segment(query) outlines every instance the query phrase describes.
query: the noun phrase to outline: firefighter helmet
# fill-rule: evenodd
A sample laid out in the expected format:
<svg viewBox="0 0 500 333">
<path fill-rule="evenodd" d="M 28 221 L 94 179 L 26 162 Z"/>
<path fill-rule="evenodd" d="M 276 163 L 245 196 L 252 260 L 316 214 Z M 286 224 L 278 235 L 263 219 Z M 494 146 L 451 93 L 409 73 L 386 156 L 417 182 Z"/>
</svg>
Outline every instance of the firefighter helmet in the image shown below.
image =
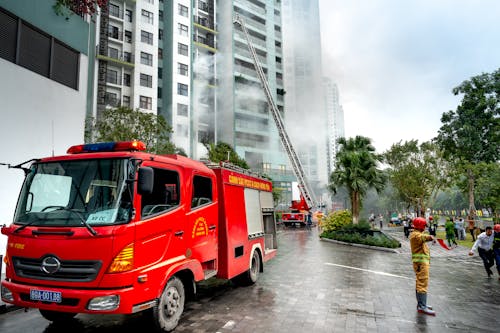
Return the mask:
<svg viewBox="0 0 500 333">
<path fill-rule="evenodd" d="M 413 227 L 418 230 L 424 230 L 427 224 L 425 218 L 421 217 L 418 217 L 413 220 Z"/>
<path fill-rule="evenodd" d="M 496 232 L 500 232 L 500 224 L 495 224 L 494 227 L 494 231 Z"/>
<path fill-rule="evenodd" d="M 431 216 L 429 216 L 429 221 L 432 221 L 433 219 L 433 217 Z"/>
</svg>

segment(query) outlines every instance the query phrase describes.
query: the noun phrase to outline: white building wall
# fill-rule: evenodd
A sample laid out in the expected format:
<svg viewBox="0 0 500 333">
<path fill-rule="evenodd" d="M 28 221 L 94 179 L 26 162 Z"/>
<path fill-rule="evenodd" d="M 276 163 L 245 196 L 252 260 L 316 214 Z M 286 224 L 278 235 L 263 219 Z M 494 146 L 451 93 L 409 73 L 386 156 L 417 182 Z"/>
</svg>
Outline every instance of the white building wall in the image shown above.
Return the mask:
<svg viewBox="0 0 500 333">
<path fill-rule="evenodd" d="M 75 90 L 0 58 L 0 72 L 3 78 L 10 78 L 0 80 L 1 107 L 0 140 L 3 144 L 0 162 L 15 165 L 33 158 L 39 158 L 54 155 L 63 155 L 71 145 L 80 144 L 84 142 L 84 125 L 86 106 L 88 59 L 83 53 L 80 57 L 79 90 Z M 2 205 L 0 212 L 0 224 L 11 224 L 17 199 L 24 177 L 23 171 L 16 169 L 9 169 L 5 166 L 0 166 L 0 178 L 2 182 L 0 189 L 0 201 Z M 6 237 L 0 234 L 0 254 L 5 254 L 6 242 Z"/>
</svg>

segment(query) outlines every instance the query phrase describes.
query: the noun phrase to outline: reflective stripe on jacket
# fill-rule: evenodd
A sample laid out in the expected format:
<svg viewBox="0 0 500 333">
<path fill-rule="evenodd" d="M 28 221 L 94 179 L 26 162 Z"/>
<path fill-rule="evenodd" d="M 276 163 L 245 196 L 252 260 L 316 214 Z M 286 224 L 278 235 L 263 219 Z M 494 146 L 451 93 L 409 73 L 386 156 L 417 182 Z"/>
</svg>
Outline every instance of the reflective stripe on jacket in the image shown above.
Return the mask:
<svg viewBox="0 0 500 333">
<path fill-rule="evenodd" d="M 417 230 L 414 230 L 411 234 L 409 238 L 412 255 L 412 263 L 419 263 L 430 264 L 430 251 L 426 243 L 428 241 L 432 240 L 432 237 Z"/>
</svg>

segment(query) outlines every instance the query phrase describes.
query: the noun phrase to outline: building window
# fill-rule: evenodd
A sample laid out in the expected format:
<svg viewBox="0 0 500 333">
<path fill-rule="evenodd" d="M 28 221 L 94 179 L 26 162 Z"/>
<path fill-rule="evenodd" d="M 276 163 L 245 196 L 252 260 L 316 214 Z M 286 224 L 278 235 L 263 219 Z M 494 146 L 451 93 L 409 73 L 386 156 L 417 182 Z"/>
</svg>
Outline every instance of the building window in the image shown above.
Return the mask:
<svg viewBox="0 0 500 333">
<path fill-rule="evenodd" d="M 108 28 L 108 36 L 114 39 L 121 40 L 121 33 L 118 27 L 111 25 L 109 25 Z"/>
<path fill-rule="evenodd" d="M 158 98 L 160 98 L 161 100 L 162 96 L 162 88 L 160 87 L 157 88 L 157 92 Z"/>
<path fill-rule="evenodd" d="M 158 67 L 158 78 L 161 79 L 162 77 L 162 72 L 163 72 L 161 67 Z"/>
<path fill-rule="evenodd" d="M 144 9 L 141 11 L 142 21 L 144 23 L 154 24 L 153 23 L 153 13 L 145 10 Z"/>
<path fill-rule="evenodd" d="M 78 89 L 79 65 L 80 54 L 53 37 L 44 33 L 37 29 L 27 25 L 16 17 L 4 11 L 0 7 L 0 57 L 6 60 L 19 65 L 29 70 L 74 89 Z"/>
<path fill-rule="evenodd" d="M 163 11 L 161 10 L 159 10 L 159 20 L 163 20 Z"/>
<path fill-rule="evenodd" d="M 140 103 L 139 107 L 143 109 L 151 110 L 152 108 L 152 98 L 150 97 L 142 96 L 141 94 L 140 99 Z"/>
<path fill-rule="evenodd" d="M 118 84 L 118 72 L 114 70 L 108 69 L 106 73 L 106 82 L 113 84 Z"/>
<path fill-rule="evenodd" d="M 117 59 L 119 58 L 119 50 L 115 48 L 109 47 L 108 50 L 108 56 L 112 58 Z"/>
<path fill-rule="evenodd" d="M 141 64 L 148 65 L 148 66 L 152 66 L 153 64 L 153 58 L 152 54 L 147 53 L 143 52 L 141 52 Z"/>
<path fill-rule="evenodd" d="M 188 116 L 188 105 L 183 104 L 179 103 L 177 103 L 177 115 L 182 116 Z"/>
<path fill-rule="evenodd" d="M 140 85 L 144 87 L 147 87 L 152 88 L 152 76 L 145 74 L 141 73 L 140 76 Z"/>
<path fill-rule="evenodd" d="M 183 137 L 187 137 L 188 135 L 188 127 L 185 125 L 181 124 L 177 124 L 177 128 L 176 132 L 178 136 Z"/>
<path fill-rule="evenodd" d="M 153 45 L 153 34 L 149 32 L 142 30 L 141 31 L 141 42 L 147 43 L 148 44 Z"/>
<path fill-rule="evenodd" d="M 184 36 L 188 36 L 188 26 L 184 25 L 180 23 L 178 25 L 178 31 L 179 35 Z"/>
<path fill-rule="evenodd" d="M 127 73 L 124 73 L 123 85 L 126 86 L 130 87 L 131 85 L 131 74 Z"/>
<path fill-rule="evenodd" d="M 132 43 L 132 32 L 130 31 L 125 30 L 125 42 L 130 43 Z"/>
<path fill-rule="evenodd" d="M 178 83 L 177 86 L 178 89 L 177 90 L 178 95 L 187 96 L 188 96 L 188 85 L 180 83 Z"/>
<path fill-rule="evenodd" d="M 188 65 L 180 63 L 178 63 L 178 74 L 185 76 L 188 76 Z"/>
<path fill-rule="evenodd" d="M 145 0 L 147 3 L 154 4 L 154 0 Z"/>
<path fill-rule="evenodd" d="M 162 40 L 163 38 L 163 29 L 159 29 L 159 35 L 158 36 L 159 40 Z"/>
<path fill-rule="evenodd" d="M 162 48 L 158 48 L 158 59 L 163 59 L 163 50 Z"/>
<path fill-rule="evenodd" d="M 188 7 L 185 6 L 181 4 L 178 4 L 178 14 L 185 17 L 188 17 Z"/>
<path fill-rule="evenodd" d="M 126 107 L 130 107 L 130 96 L 128 96 L 124 95 L 123 98 L 122 106 Z"/>
<path fill-rule="evenodd" d="M 120 7 L 114 4 L 110 3 L 109 4 L 109 15 L 116 17 L 121 18 Z"/>
<path fill-rule="evenodd" d="M 188 45 L 182 44 L 183 43 L 178 43 L 178 54 L 186 56 L 188 56 Z"/>
<path fill-rule="evenodd" d="M 130 52 L 126 52 L 126 51 L 123 53 L 124 57 L 124 61 L 131 63 L 133 62 L 132 58 L 132 54 Z"/>
<path fill-rule="evenodd" d="M 116 93 L 106 92 L 105 95 L 105 103 L 108 105 L 114 106 L 118 106 L 118 100 L 117 95 Z"/>
<path fill-rule="evenodd" d="M 133 22 L 133 13 L 132 11 L 127 9 L 125 12 L 126 20 L 128 22 Z"/>
</svg>

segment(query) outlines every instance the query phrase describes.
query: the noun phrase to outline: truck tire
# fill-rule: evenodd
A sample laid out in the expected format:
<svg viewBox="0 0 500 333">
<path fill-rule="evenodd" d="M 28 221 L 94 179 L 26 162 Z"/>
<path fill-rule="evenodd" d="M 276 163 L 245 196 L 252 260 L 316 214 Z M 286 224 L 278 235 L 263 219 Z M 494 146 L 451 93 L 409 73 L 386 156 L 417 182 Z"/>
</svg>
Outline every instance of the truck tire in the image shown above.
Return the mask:
<svg viewBox="0 0 500 333">
<path fill-rule="evenodd" d="M 40 314 L 47 320 L 53 322 L 63 322 L 68 321 L 72 319 L 76 316 L 76 313 L 63 312 L 47 310 L 39 309 Z"/>
<path fill-rule="evenodd" d="M 184 286 L 181 280 L 174 276 L 167 283 L 157 303 L 153 309 L 153 316 L 156 326 L 162 331 L 169 332 L 175 329 L 183 312 L 185 301 L 185 291 Z"/>
<path fill-rule="evenodd" d="M 255 284 L 255 283 L 258 279 L 261 267 L 261 263 L 259 254 L 257 250 L 254 250 L 250 263 L 250 266 L 248 270 L 237 277 L 236 281 L 238 285 L 249 286 Z"/>
</svg>

